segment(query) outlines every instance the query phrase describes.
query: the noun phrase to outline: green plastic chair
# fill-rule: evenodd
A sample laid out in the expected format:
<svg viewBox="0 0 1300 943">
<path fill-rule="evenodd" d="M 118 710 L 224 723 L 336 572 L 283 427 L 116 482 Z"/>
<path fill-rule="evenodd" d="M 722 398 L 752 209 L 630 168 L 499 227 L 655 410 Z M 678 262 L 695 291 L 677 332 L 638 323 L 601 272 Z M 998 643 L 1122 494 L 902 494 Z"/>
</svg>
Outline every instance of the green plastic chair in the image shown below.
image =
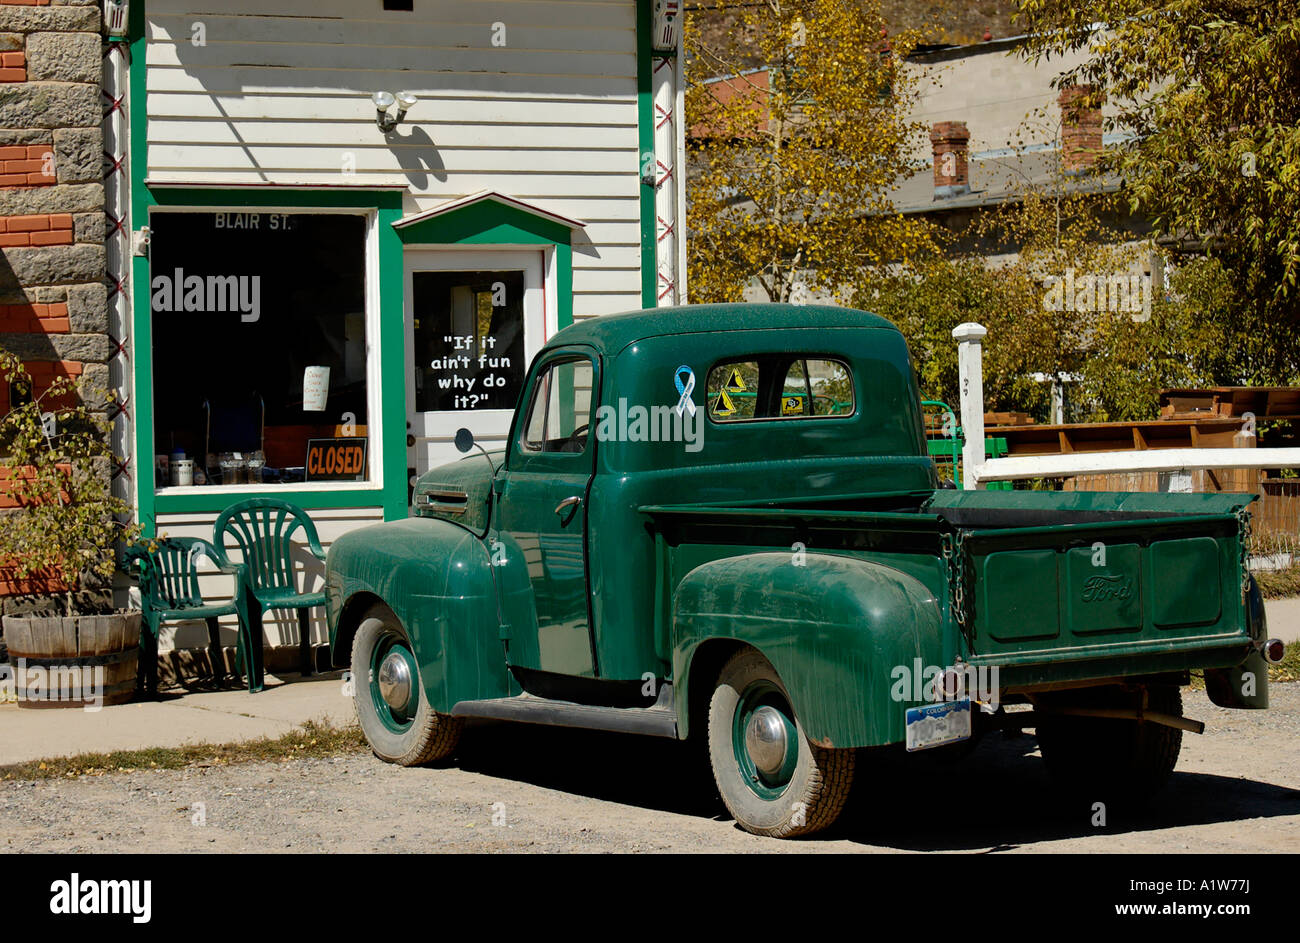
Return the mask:
<svg viewBox="0 0 1300 943">
<path fill-rule="evenodd" d="M 230 565 L 211 543 L 201 538 L 165 538 L 129 547 L 126 552 L 128 566 L 137 563 L 143 612 L 137 690 L 142 696 L 155 697 L 157 693 L 158 636 L 162 623 L 170 621 L 204 620 L 207 624 L 214 677 L 219 683 L 224 677 L 222 653 L 219 638 L 219 616 L 240 615 L 239 646 L 241 653 L 246 645 L 246 621 L 243 617 L 243 583 L 239 567 Z M 224 603 L 207 603 L 200 592 L 197 561 L 206 556 L 221 572 L 235 576 L 232 601 Z"/>
<path fill-rule="evenodd" d="M 301 530 L 309 552 L 323 562 L 326 557 L 313 522 L 303 509 L 276 498 L 253 498 L 234 504 L 222 512 L 215 521 L 213 542 L 223 564 L 230 565 L 226 546 L 231 543 L 242 553 L 242 564 L 239 568 L 243 590 L 244 622 L 248 629 L 245 667 L 250 693 L 264 689 L 263 642 L 263 612 L 276 608 L 297 610 L 300 633 L 300 666 L 303 676 L 314 673 L 310 636 L 310 607 L 324 605 L 324 592 L 302 593 L 297 590 L 291 554 L 294 534 Z"/>
</svg>

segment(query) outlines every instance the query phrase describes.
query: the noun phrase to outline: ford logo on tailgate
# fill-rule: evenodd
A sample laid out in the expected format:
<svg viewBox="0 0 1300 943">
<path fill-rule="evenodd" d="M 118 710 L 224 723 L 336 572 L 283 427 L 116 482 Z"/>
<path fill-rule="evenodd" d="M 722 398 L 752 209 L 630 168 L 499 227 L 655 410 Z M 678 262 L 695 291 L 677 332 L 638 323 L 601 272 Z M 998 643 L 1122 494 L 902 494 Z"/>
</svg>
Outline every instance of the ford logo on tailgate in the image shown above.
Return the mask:
<svg viewBox="0 0 1300 943">
<path fill-rule="evenodd" d="M 1121 575 L 1102 574 L 1089 577 L 1085 580 L 1081 597 L 1083 602 L 1098 602 L 1114 600 L 1129 600 L 1132 596 L 1132 579 Z"/>
</svg>

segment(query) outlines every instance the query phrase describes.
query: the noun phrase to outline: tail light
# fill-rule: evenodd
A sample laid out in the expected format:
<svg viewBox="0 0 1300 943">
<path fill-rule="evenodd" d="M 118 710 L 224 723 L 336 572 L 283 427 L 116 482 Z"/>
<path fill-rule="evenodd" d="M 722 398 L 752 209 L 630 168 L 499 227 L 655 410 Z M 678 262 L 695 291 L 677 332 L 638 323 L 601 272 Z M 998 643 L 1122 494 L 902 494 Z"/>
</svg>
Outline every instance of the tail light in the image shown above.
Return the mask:
<svg viewBox="0 0 1300 943">
<path fill-rule="evenodd" d="M 1262 643 L 1261 648 L 1261 652 L 1268 663 L 1277 664 L 1282 661 L 1285 653 L 1285 645 L 1283 641 L 1279 639 L 1270 639 Z"/>
</svg>

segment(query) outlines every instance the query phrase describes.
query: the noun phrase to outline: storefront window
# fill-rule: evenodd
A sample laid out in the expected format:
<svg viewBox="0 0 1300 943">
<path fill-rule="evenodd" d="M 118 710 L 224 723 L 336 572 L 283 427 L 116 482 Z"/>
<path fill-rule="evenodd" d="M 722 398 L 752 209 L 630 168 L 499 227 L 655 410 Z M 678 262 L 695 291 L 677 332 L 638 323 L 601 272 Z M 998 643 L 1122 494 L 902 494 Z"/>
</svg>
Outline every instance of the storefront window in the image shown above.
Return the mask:
<svg viewBox="0 0 1300 943">
<path fill-rule="evenodd" d="M 366 218 L 338 213 L 156 212 L 151 215 L 150 265 L 153 338 L 153 381 L 156 473 L 159 485 L 185 487 L 369 480 L 370 473 L 368 367 L 366 329 Z"/>
</svg>

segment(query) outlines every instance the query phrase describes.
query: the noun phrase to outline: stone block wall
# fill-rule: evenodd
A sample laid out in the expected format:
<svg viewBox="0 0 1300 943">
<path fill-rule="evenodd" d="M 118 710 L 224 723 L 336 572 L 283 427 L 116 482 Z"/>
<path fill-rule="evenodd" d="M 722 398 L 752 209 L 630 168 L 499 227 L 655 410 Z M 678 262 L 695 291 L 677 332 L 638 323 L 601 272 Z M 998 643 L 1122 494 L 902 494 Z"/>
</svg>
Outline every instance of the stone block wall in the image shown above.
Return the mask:
<svg viewBox="0 0 1300 943">
<path fill-rule="evenodd" d="M 108 337 L 109 319 L 106 268 L 102 69 L 104 44 L 100 0 L 0 0 L 0 345 L 22 357 L 39 391 L 57 376 L 81 377 L 102 389 L 110 386 L 108 361 L 115 348 Z M 0 571 L 0 597 L 32 589 L 11 584 Z M 0 380 L 0 415 L 9 408 L 10 389 Z M 1 608 L 8 612 L 12 601 L 7 599 Z"/>
</svg>

